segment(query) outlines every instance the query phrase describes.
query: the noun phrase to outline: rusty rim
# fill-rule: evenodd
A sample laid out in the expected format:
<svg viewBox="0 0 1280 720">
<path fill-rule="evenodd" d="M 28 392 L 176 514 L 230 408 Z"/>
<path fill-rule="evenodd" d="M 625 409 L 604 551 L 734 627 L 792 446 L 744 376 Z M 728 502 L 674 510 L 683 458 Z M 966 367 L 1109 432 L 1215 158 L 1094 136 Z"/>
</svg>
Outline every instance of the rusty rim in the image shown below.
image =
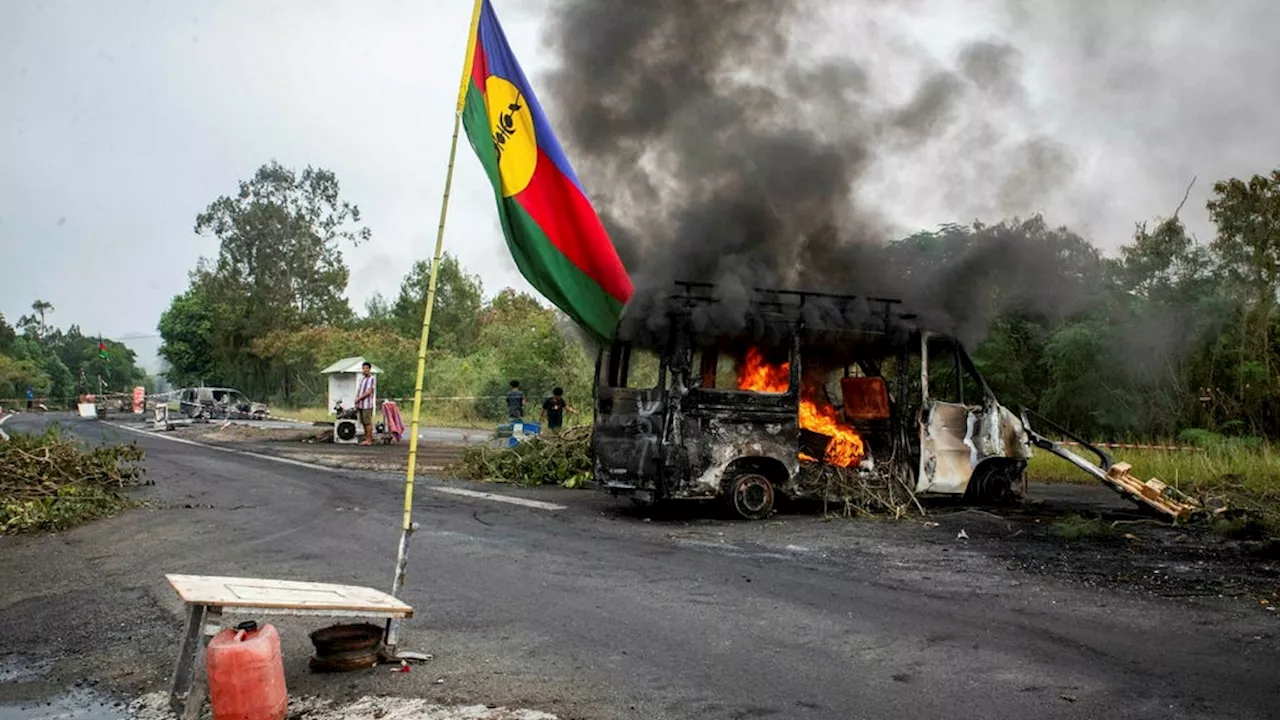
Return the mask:
<svg viewBox="0 0 1280 720">
<path fill-rule="evenodd" d="M 381 627 L 368 623 L 329 626 L 312 632 L 310 636 L 318 656 L 323 657 L 346 653 L 375 650 L 381 641 L 383 632 Z"/>
<path fill-rule="evenodd" d="M 343 653 L 327 656 L 313 655 L 309 660 L 309 668 L 314 672 L 344 672 L 370 668 L 376 666 L 379 660 L 379 652 L 366 650 L 349 653 Z"/>
<path fill-rule="evenodd" d="M 772 509 L 774 498 L 774 494 L 772 486 L 768 479 L 758 474 L 749 474 L 739 477 L 734 484 L 733 501 L 735 509 L 742 516 L 747 519 L 759 519 L 766 516 Z"/>
</svg>

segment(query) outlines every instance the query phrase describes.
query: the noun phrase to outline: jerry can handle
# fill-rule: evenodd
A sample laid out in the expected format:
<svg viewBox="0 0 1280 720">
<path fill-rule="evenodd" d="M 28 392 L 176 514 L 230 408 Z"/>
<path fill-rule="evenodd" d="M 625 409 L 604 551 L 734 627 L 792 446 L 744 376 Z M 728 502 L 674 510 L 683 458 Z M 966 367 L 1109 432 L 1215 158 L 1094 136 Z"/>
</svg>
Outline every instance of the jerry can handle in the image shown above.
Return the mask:
<svg viewBox="0 0 1280 720">
<path fill-rule="evenodd" d="M 242 641 L 246 634 L 258 630 L 258 625 L 256 621 L 249 620 L 239 623 L 236 627 L 237 632 L 235 637 L 236 641 Z"/>
</svg>

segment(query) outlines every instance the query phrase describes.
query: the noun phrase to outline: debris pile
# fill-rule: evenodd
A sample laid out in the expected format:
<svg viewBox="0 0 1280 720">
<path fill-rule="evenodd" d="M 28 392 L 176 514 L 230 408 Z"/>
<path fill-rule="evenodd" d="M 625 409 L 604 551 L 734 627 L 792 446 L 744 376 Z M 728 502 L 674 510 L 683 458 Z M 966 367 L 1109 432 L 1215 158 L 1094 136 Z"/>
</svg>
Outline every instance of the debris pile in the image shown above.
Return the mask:
<svg viewBox="0 0 1280 720">
<path fill-rule="evenodd" d="M 821 463 L 807 463 L 802 466 L 801 483 L 814 496 L 823 498 L 825 512 L 845 517 L 868 516 L 887 516 L 898 520 L 913 513 L 924 515 L 925 511 L 910 486 L 910 479 L 893 472 L 877 473 L 854 467 L 843 467 Z"/>
<path fill-rule="evenodd" d="M 13 434 L 8 441 L 0 443 L 0 506 L 0 534 L 62 529 L 116 512 L 130 503 L 121 490 L 142 483 L 144 451 L 135 444 L 121 445 L 104 445 L 88 448 L 61 434 L 55 426 L 40 435 Z"/>
<path fill-rule="evenodd" d="M 496 448 L 485 446 L 470 447 L 464 453 L 461 461 L 449 468 L 451 476 L 475 480 L 516 483 L 533 486 L 538 485 L 559 484 L 568 487 L 580 487 L 590 478 L 591 462 L 589 451 L 590 428 L 573 428 L 557 436 L 542 435 L 525 441 L 510 448 Z"/>
</svg>

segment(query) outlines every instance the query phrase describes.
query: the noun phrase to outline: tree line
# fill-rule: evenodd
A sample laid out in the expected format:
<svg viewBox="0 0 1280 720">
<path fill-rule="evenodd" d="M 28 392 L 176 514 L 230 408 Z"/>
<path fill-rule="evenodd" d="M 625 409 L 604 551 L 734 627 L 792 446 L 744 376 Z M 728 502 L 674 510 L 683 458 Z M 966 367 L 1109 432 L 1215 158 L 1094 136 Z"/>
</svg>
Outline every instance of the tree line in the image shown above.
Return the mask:
<svg viewBox="0 0 1280 720">
<path fill-rule="evenodd" d="M 22 315 L 13 326 L 0 313 L 0 401 L 18 401 L 21 406 L 29 388 L 37 399 L 50 407 L 65 408 L 82 393 L 127 392 L 137 386 L 146 384 L 146 373 L 136 365 L 136 354 L 124 344 L 110 339 L 101 339 L 106 351 L 106 358 L 101 355 L 98 337 L 85 335 L 75 323 L 63 330 L 50 324 L 55 307 L 42 299 L 31 304 L 31 313 Z"/>
<path fill-rule="evenodd" d="M 416 376 L 416 358 L 431 262 L 418 261 L 407 271 L 394 298 L 375 293 L 361 313 L 353 311 L 345 295 L 349 274 L 342 251 L 366 241 L 371 231 L 360 224 L 360 208 L 341 199 L 338 179 L 328 171 L 309 167 L 299 173 L 273 162 L 263 166 L 232 195 L 217 198 L 196 220 L 195 232 L 219 240 L 217 257 L 202 260 L 190 275 L 189 289 L 174 299 L 159 321 L 160 353 L 169 366 L 166 376 L 177 385 L 231 385 L 274 404 L 294 407 L 322 405 L 327 387 L 317 371 L 343 357 L 362 355 L 385 371 L 378 382 L 381 397 L 411 397 Z M 508 379 L 517 378 L 534 392 L 549 392 L 557 384 L 589 398 L 591 363 L 561 316 L 530 295 L 506 289 L 487 299 L 479 277 L 466 272 L 452 255 L 442 257 L 430 338 L 424 393 L 433 397 L 478 398 L 473 409 L 481 415 L 498 416 Z M 472 401 L 448 400 L 452 407 Z"/>
<path fill-rule="evenodd" d="M 1206 431 L 1228 435 L 1275 438 L 1280 431 L 1280 346 L 1277 342 L 1276 296 L 1280 285 L 1280 170 L 1245 180 L 1231 179 L 1215 183 L 1207 207 L 1216 234 L 1206 243 L 1191 236 L 1177 214 L 1136 227 L 1134 236 L 1111 258 L 1063 228 L 1055 231 L 1063 247 L 1085 250 L 1060 254 L 1063 278 L 1087 278 L 1088 298 L 1067 314 L 1016 309 L 1001 313 L 974 352 L 975 362 L 1006 403 L 1028 405 L 1061 424 L 1100 439 L 1173 438 Z M 943 231 L 944 244 L 972 243 L 974 232 L 952 228 Z"/>
<path fill-rule="evenodd" d="M 1273 437 L 1280 427 L 1280 352 L 1276 298 L 1280 276 L 1280 172 L 1215 183 L 1207 208 L 1216 233 L 1206 243 L 1192 237 L 1176 213 L 1136 227 L 1134 235 L 1111 256 L 1067 228 L 1051 227 L 1038 217 L 995 224 L 951 224 L 896 241 L 890 248 L 901 264 L 894 272 L 921 273 L 973 257 L 974 249 L 1015 238 L 1057 273 L 1052 282 L 1075 285 L 1077 293 L 1069 302 L 1043 304 L 988 269 L 979 284 L 954 289 L 954 303 L 987 303 L 1001 310 L 984 318 L 970 355 L 1006 405 L 1025 405 L 1077 431 L 1100 439 L 1173 438 L 1191 427 L 1224 434 Z M 264 166 L 234 194 L 216 199 L 196 220 L 195 232 L 217 238 L 220 251 L 191 272 L 189 288 L 164 312 L 159 325 L 170 380 L 177 384 L 228 384 L 280 405 L 319 405 L 326 390 L 317 370 L 341 357 L 363 355 L 384 369 L 381 394 L 403 397 L 411 395 L 430 262 L 419 261 L 408 270 L 394 298 L 375 294 L 360 314 L 352 310 L 345 296 L 349 274 L 342 252 L 370 237 L 356 206 L 341 199 L 337 178 L 328 170 L 308 168 L 299 173 L 273 162 Z M 530 296 L 507 289 L 486 300 L 481 282 L 448 254 L 442 260 L 425 383 L 426 395 L 446 397 L 497 396 L 514 377 L 535 396 L 561 384 L 585 406 L 594 359 L 562 315 Z"/>
</svg>

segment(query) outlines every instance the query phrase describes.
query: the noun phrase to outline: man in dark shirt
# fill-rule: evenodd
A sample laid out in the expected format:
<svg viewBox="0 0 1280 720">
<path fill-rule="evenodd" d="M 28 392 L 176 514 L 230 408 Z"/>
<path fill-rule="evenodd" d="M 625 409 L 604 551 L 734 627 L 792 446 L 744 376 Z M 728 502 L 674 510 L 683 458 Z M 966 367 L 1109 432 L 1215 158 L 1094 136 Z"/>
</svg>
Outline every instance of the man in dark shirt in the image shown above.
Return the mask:
<svg viewBox="0 0 1280 720">
<path fill-rule="evenodd" d="M 518 421 L 522 420 L 525 407 L 525 399 L 520 387 L 520 382 L 513 379 L 510 383 L 510 390 L 506 396 L 509 419 L 513 421 Z"/>
<path fill-rule="evenodd" d="M 549 432 L 554 433 L 558 432 L 563 428 L 564 412 L 577 413 L 572 407 L 568 406 L 563 396 L 564 392 L 562 388 L 556 386 L 552 393 L 552 397 L 546 399 L 543 403 L 541 417 L 546 423 Z"/>
</svg>

